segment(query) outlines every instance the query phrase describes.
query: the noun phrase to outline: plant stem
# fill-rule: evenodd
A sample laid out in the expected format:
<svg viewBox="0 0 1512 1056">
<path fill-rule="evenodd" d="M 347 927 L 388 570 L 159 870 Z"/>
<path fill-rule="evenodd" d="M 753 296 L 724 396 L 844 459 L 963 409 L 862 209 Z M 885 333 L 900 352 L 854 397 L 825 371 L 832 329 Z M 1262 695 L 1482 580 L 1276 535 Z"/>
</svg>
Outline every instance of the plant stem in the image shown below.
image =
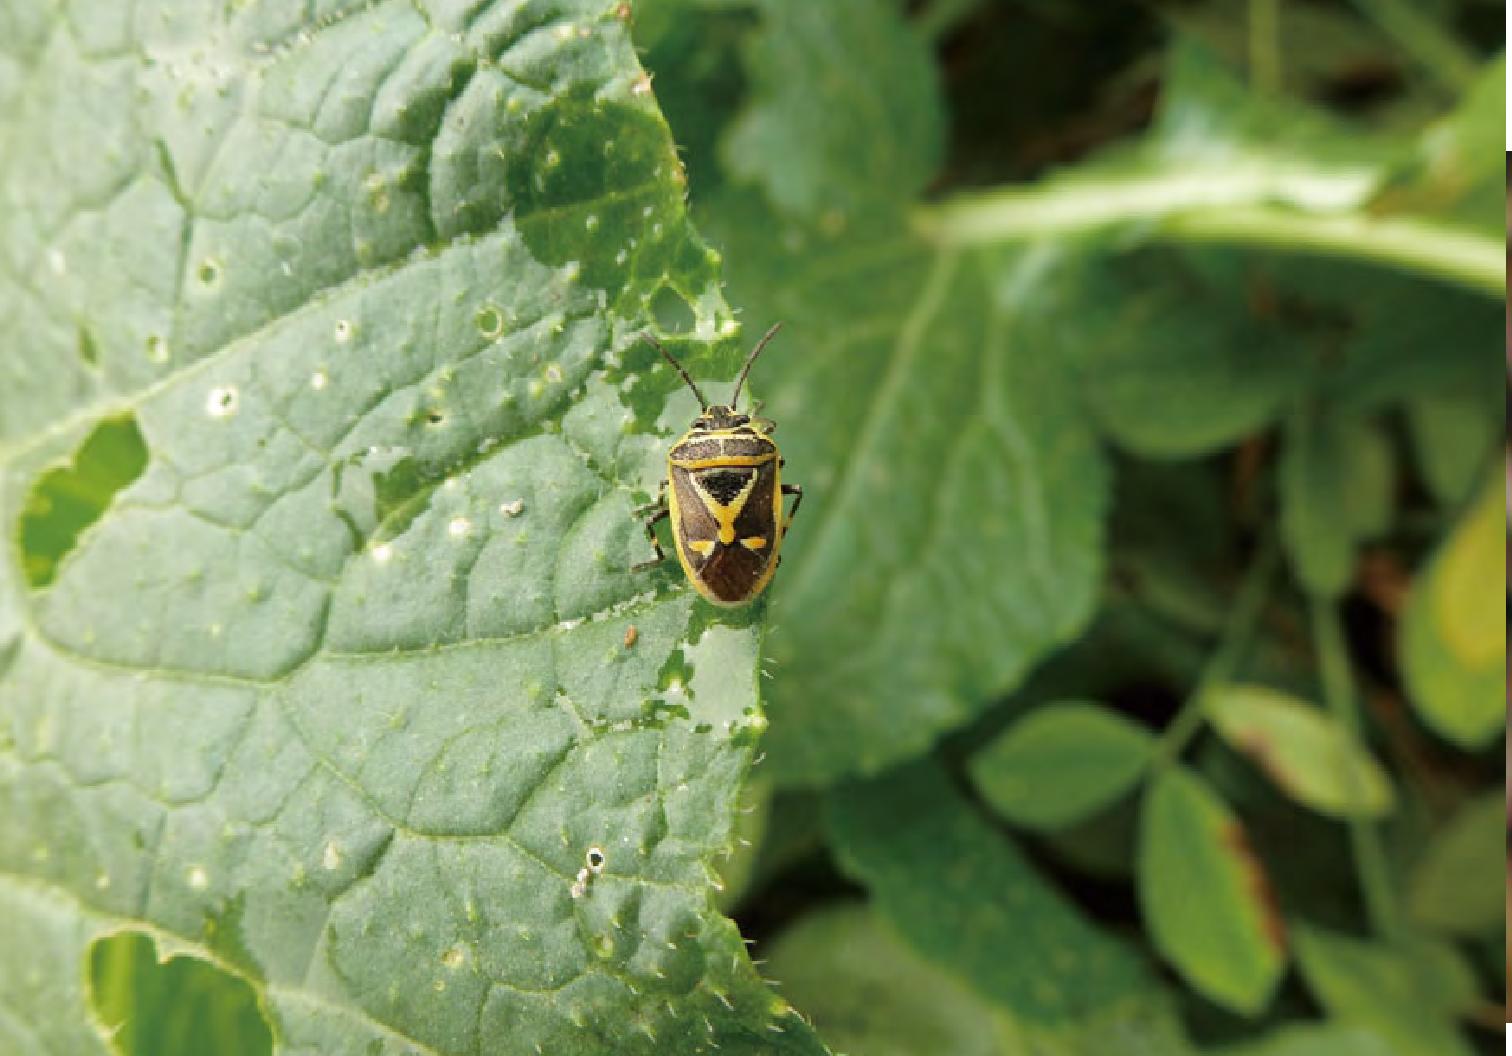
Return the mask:
<svg viewBox="0 0 1512 1056">
<path fill-rule="evenodd" d="M 1477 76 L 1478 64 L 1473 54 L 1412 0 L 1352 0 L 1358 9 L 1429 73 L 1455 92 L 1463 91 Z"/>
<path fill-rule="evenodd" d="M 1360 736 L 1361 724 L 1356 702 L 1353 677 L 1337 605 L 1332 599 L 1314 593 L 1309 599 L 1311 621 L 1325 702 L 1340 724 L 1356 736 Z M 1377 830 L 1372 823 L 1363 819 L 1352 819 L 1349 824 L 1350 838 L 1361 892 L 1373 927 L 1377 934 L 1389 938 L 1397 934 L 1397 909 L 1388 862 Z"/>
<path fill-rule="evenodd" d="M 1279 558 L 1279 549 L 1269 537 L 1264 541 L 1246 573 L 1224 626 L 1218 644 L 1177 715 L 1164 732 L 1157 758 L 1160 765 L 1168 765 L 1176 760 L 1207 721 L 1206 697 L 1214 687 L 1232 680 L 1249 647 L 1270 589 Z"/>
<path fill-rule="evenodd" d="M 1364 212 L 1378 185 L 1379 175 L 1370 169 L 1324 170 L 1257 156 L 1167 171 L 1062 180 L 1039 186 L 964 193 L 916 213 L 915 222 L 924 236 L 946 247 L 1024 242 L 1051 236 L 1064 238 L 1122 226 L 1140 227 L 1151 237 L 1172 242 L 1227 243 L 1357 259 L 1451 281 L 1501 299 L 1505 296 L 1506 256 L 1501 241 L 1426 219 L 1379 217 Z"/>
<path fill-rule="evenodd" d="M 1357 214 L 1328 216 L 1307 214 L 1266 206 L 1256 206 L 1217 213 L 1199 213 L 1172 217 L 1161 233 L 1172 239 L 1239 243 L 1314 254 L 1351 257 L 1368 262 L 1390 265 L 1438 279 L 1444 279 L 1500 297 L 1506 296 L 1506 247 L 1490 239 L 1428 221 Z"/>
<path fill-rule="evenodd" d="M 1282 80 L 1280 50 L 1280 14 L 1281 0 L 1250 0 L 1248 29 L 1249 63 L 1252 86 L 1260 92 L 1270 94 L 1280 90 Z"/>
</svg>

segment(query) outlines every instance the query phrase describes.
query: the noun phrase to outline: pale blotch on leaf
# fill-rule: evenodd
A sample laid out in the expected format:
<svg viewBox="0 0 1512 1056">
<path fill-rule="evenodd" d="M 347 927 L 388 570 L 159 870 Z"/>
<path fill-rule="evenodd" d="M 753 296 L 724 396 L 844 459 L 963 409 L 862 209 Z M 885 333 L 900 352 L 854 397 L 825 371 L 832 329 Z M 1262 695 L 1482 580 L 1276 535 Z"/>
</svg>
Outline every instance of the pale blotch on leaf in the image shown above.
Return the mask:
<svg viewBox="0 0 1512 1056">
<path fill-rule="evenodd" d="M 523 511 L 525 505 L 523 499 L 516 499 L 502 503 L 499 508 L 500 513 L 506 517 L 511 518 L 519 516 Z"/>
<path fill-rule="evenodd" d="M 322 864 L 327 871 L 334 871 L 340 867 L 344 857 L 340 848 L 335 841 L 328 841 L 323 849 Z"/>
<path fill-rule="evenodd" d="M 387 543 L 379 543 L 372 547 L 371 552 L 374 562 L 380 565 L 386 564 L 393 558 L 393 548 L 391 544 Z"/>
<path fill-rule="evenodd" d="M 334 328 L 334 337 L 337 343 L 342 344 L 349 342 L 354 334 L 355 328 L 353 324 L 348 320 L 343 319 L 336 322 Z"/>
<path fill-rule="evenodd" d="M 454 970 L 460 967 L 466 959 L 466 950 L 461 946 L 453 946 L 446 950 L 441 957 L 442 965 Z"/>
<path fill-rule="evenodd" d="M 207 871 L 201 866 L 196 865 L 187 870 L 186 881 L 191 890 L 202 891 L 208 887 L 209 879 Z"/>
<path fill-rule="evenodd" d="M 322 370 L 318 370 L 311 374 L 310 383 L 311 390 L 320 391 L 324 390 L 329 385 L 329 377 L 326 371 Z"/>
<path fill-rule="evenodd" d="M 448 534 L 454 538 L 462 538 L 470 534 L 472 527 L 472 523 L 468 518 L 459 516 L 452 519 L 448 525 Z"/>
</svg>

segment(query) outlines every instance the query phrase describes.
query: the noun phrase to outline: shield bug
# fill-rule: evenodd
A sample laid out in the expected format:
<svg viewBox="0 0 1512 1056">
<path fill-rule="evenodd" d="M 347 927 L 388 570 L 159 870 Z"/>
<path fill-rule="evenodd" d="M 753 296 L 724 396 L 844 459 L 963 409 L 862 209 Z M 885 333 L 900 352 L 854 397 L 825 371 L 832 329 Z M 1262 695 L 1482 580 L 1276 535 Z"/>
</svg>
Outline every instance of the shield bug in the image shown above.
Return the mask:
<svg viewBox="0 0 1512 1056">
<path fill-rule="evenodd" d="M 771 437 L 775 422 L 735 410 L 741 391 L 753 363 L 779 329 L 777 323 L 758 341 L 743 366 L 728 405 L 710 405 L 680 363 L 650 334 L 643 335 L 672 365 L 697 398 L 702 411 L 668 452 L 667 479 L 662 480 L 657 501 L 637 512 L 650 514 L 644 525 L 656 557 L 633 567 L 638 571 L 666 559 L 654 530 L 658 521 L 670 517 L 676 554 L 686 575 L 698 593 L 714 605 L 733 608 L 750 602 L 765 589 L 778 565 L 780 546 L 802 500 L 802 488 L 781 482 L 782 457 Z M 784 514 L 784 499 L 788 495 L 796 496 L 791 510 Z"/>
</svg>

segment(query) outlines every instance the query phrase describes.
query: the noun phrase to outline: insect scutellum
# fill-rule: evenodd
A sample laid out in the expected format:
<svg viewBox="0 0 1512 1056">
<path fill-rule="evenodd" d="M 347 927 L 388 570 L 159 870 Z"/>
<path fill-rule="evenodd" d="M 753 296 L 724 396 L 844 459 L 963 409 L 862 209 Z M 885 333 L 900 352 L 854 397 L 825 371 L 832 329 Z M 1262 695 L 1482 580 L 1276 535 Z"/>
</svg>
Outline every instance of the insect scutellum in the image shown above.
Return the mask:
<svg viewBox="0 0 1512 1056">
<path fill-rule="evenodd" d="M 649 332 L 642 335 L 666 358 L 699 401 L 701 412 L 669 451 L 667 470 L 656 501 L 643 509 L 652 514 L 644 525 L 656 557 L 633 567 L 638 570 L 658 563 L 665 557 L 653 528 L 658 521 L 670 517 L 678 559 L 694 588 L 713 604 L 730 608 L 747 603 L 763 592 L 780 562 L 779 547 L 803 498 L 800 486 L 781 484 L 783 461 L 771 436 L 775 422 L 737 410 L 740 393 L 757 357 L 781 327 L 775 323 L 754 346 L 737 378 L 729 404 L 710 404 L 679 362 Z M 783 496 L 796 496 L 792 509 L 784 515 Z"/>
</svg>

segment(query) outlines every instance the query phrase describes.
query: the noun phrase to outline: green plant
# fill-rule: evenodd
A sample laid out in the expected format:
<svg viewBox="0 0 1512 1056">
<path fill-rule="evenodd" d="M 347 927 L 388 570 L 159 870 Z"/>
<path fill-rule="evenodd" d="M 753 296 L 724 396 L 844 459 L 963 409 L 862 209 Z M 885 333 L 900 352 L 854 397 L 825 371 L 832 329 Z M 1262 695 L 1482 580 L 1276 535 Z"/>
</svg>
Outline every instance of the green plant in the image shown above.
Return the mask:
<svg viewBox="0 0 1512 1056">
<path fill-rule="evenodd" d="M 0 742 L 0 1048 L 7 1052 L 736 1053 L 1092 1053 L 1409 1056 L 1477 1052 L 1503 986 L 1500 852 L 1490 853 L 1503 718 L 1499 476 L 1504 370 L 1490 353 L 1504 314 L 1503 72 L 1478 3 L 1090 5 L 1044 0 L 695 0 L 145 5 L 0 3 Z M 808 497 L 767 600 L 732 615 L 698 602 L 675 569 L 630 572 L 649 551 L 630 510 L 650 496 L 693 400 L 638 335 L 649 326 L 702 379 L 729 379 L 749 338 L 780 318 L 788 328 L 754 382 Z M 1359 103 L 1360 68 L 1390 75 Z"/>
</svg>

